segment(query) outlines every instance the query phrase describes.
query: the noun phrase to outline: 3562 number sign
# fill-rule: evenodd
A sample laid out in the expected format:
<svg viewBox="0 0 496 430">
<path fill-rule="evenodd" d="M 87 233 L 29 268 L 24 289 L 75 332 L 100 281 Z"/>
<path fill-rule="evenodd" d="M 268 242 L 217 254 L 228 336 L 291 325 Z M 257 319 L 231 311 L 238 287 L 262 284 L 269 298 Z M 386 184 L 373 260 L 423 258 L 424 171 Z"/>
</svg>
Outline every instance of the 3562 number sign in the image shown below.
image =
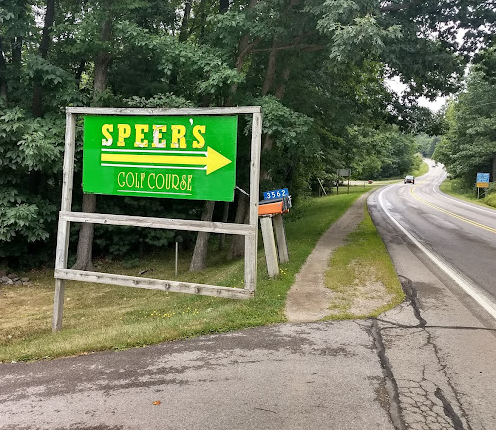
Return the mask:
<svg viewBox="0 0 496 430">
<path fill-rule="evenodd" d="M 284 197 L 289 196 L 289 192 L 287 188 L 283 188 L 285 189 L 281 189 L 263 192 L 264 201 L 265 200 L 270 200 L 279 199 Z"/>
</svg>

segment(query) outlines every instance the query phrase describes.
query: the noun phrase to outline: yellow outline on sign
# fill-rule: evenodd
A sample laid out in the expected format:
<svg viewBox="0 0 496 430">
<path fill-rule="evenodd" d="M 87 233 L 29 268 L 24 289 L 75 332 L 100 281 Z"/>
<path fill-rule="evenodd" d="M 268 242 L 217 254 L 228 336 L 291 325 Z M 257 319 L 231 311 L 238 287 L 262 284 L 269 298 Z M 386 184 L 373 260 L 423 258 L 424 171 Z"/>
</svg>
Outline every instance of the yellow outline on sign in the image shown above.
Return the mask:
<svg viewBox="0 0 496 430">
<path fill-rule="evenodd" d="M 120 162 L 161 165 L 187 165 L 205 165 L 207 175 L 233 162 L 208 146 L 206 155 L 194 156 L 187 156 L 167 155 L 165 150 L 165 155 L 124 154 L 106 153 L 101 153 L 101 161 L 110 162 Z"/>
<path fill-rule="evenodd" d="M 414 198 L 435 209 L 460 220 L 478 227 L 496 234 L 496 229 L 476 222 L 456 214 L 452 212 L 448 211 L 421 198 L 416 195 L 413 190 L 418 185 L 416 185 L 410 189 L 410 192 Z"/>
</svg>

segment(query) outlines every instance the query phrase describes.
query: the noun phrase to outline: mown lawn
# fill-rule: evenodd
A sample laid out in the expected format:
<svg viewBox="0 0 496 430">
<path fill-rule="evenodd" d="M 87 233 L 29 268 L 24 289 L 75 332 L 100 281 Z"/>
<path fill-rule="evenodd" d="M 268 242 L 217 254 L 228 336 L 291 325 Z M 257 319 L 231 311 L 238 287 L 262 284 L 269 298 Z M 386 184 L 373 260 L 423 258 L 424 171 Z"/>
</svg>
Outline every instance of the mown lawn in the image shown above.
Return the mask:
<svg viewBox="0 0 496 430">
<path fill-rule="evenodd" d="M 284 311 L 286 296 L 296 274 L 320 237 L 331 224 L 342 215 L 358 196 L 367 190 L 362 187 L 351 188 L 351 193 L 303 200 L 285 217 L 286 231 L 291 262 L 281 266 L 279 279 L 271 280 L 267 277 L 261 239 L 259 241 L 257 297 L 248 301 L 243 301 L 129 288 L 125 287 L 67 281 L 66 286 L 62 332 L 52 335 L 51 328 L 54 285 L 52 268 L 17 274 L 30 277 L 32 286 L 0 286 L 0 362 L 53 358 L 110 349 L 122 349 L 195 336 L 281 322 L 285 320 Z M 243 287 L 243 261 L 226 262 L 226 251 L 218 251 L 216 237 L 212 235 L 208 269 L 198 274 L 189 274 L 190 253 L 181 253 L 178 280 L 235 287 Z M 140 276 L 140 272 L 147 271 L 142 275 L 160 279 L 174 279 L 174 253 L 170 251 L 147 256 L 141 260 L 115 262 L 103 260 L 95 261 L 98 271 Z"/>
</svg>

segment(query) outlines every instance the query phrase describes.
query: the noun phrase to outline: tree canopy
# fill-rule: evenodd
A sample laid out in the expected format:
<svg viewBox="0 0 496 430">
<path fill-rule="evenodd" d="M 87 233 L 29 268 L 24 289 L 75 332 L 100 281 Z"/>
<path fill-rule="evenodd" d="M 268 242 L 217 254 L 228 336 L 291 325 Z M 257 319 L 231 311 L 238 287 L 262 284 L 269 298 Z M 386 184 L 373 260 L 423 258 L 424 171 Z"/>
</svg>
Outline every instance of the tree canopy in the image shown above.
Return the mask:
<svg viewBox="0 0 496 430">
<path fill-rule="evenodd" d="M 358 175 L 401 175 L 413 166 L 416 147 L 408 133 L 416 132 L 428 122 L 430 115 L 417 106 L 415 100 L 420 94 L 430 98 L 460 90 L 465 67 L 477 48 L 489 45 L 494 31 L 496 11 L 491 0 L 384 1 L 374 0 L 69 0 L 0 0 L 0 258 L 31 265 L 51 255 L 61 192 L 61 178 L 66 106 L 166 107 L 256 105 L 263 106 L 262 188 L 288 186 L 295 197 L 311 192 L 314 178 L 332 178 L 337 168 L 352 167 Z M 192 237 L 165 231 L 130 232 L 122 228 L 102 227 L 94 234 L 97 252 L 122 253 L 137 247 L 165 246 L 175 238 L 191 245 Z M 202 208 L 198 203 L 153 199 L 106 198 L 98 202 L 100 211 L 199 218 Z M 250 122 L 242 120 L 240 129 L 237 179 L 239 187 L 246 187 L 249 174 L 246 162 Z M 408 87 L 402 98 L 388 88 L 385 80 L 396 76 Z M 78 127 L 78 144 L 76 174 L 81 175 L 81 131 Z M 82 190 L 75 186 L 74 208 L 81 206 Z M 109 240 L 119 235 L 119 250 Z M 456 39 L 463 32 L 462 44 Z M 490 68 L 490 57 L 483 63 Z"/>
<path fill-rule="evenodd" d="M 445 113 L 445 125 L 446 131 L 434 154 L 435 158 L 445 164 L 447 169 L 454 178 L 461 178 L 467 187 L 475 185 L 476 173 L 481 172 L 491 173 L 490 181 L 494 182 L 496 175 L 496 83 L 492 77 L 493 69 L 486 67 L 496 60 L 496 53 L 495 48 L 490 48 L 480 54 L 480 63 L 473 66 L 468 77 L 466 88 L 454 99 L 449 104 Z"/>
</svg>

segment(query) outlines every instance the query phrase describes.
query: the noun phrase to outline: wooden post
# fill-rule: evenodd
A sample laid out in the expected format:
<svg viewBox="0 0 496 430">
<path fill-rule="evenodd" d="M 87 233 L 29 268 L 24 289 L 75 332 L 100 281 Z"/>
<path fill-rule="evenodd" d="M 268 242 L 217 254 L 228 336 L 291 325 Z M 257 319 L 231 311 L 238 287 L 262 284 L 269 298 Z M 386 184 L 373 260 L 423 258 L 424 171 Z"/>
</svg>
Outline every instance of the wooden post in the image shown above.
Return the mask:
<svg viewBox="0 0 496 430">
<path fill-rule="evenodd" d="M 327 195 L 326 191 L 321 180 L 318 177 L 317 179 L 324 194 L 325 195 Z"/>
<path fill-rule="evenodd" d="M 245 236 L 245 259 L 244 282 L 244 288 L 250 291 L 255 291 L 257 276 L 257 253 L 258 231 L 258 213 L 259 191 L 260 161 L 262 125 L 262 113 L 253 113 L 251 148 L 250 179 L 250 188 L 249 217 L 249 225 L 255 229 L 255 235 Z"/>
<path fill-rule="evenodd" d="M 52 331 L 60 331 L 62 324 L 65 280 L 74 280 L 86 282 L 95 282 L 139 288 L 154 289 L 229 298 L 246 299 L 252 298 L 256 289 L 257 271 L 258 211 L 262 116 L 260 105 L 243 107 L 167 109 L 66 107 L 66 124 L 65 147 L 61 211 L 59 217 L 54 277 L 55 283 L 54 309 L 52 323 Z M 253 114 L 251 150 L 250 177 L 249 224 L 157 218 L 122 215 L 75 212 L 71 212 L 74 165 L 76 115 L 146 115 L 150 116 L 197 115 L 235 115 L 238 114 Z M 237 234 L 245 236 L 245 255 L 244 288 L 229 287 L 135 277 L 67 269 L 70 222 L 79 222 L 112 225 L 127 225 L 141 227 L 191 231 L 199 231 L 224 234 Z"/>
<path fill-rule="evenodd" d="M 70 213 L 72 204 L 73 175 L 74 169 L 75 135 L 75 130 L 76 126 L 75 115 L 67 112 L 66 118 L 65 148 L 63 170 L 63 181 L 62 194 L 61 211 Z M 55 269 L 67 269 L 69 239 L 70 221 L 59 219 L 56 252 Z M 60 330 L 62 326 L 63 308 L 65 284 L 65 280 L 61 279 L 55 279 L 54 309 L 52 323 L 52 331 L 56 332 Z"/>
<path fill-rule="evenodd" d="M 264 217 L 260 217 L 260 221 L 265 252 L 266 258 L 267 270 L 269 277 L 273 278 L 278 277 L 279 271 L 276 248 L 273 229 L 272 218 L 268 216 Z"/>
<path fill-rule="evenodd" d="M 282 214 L 276 214 L 273 218 L 273 223 L 277 241 L 277 247 L 279 259 L 279 263 L 284 263 L 289 262 L 289 257 L 286 238 Z"/>
</svg>

